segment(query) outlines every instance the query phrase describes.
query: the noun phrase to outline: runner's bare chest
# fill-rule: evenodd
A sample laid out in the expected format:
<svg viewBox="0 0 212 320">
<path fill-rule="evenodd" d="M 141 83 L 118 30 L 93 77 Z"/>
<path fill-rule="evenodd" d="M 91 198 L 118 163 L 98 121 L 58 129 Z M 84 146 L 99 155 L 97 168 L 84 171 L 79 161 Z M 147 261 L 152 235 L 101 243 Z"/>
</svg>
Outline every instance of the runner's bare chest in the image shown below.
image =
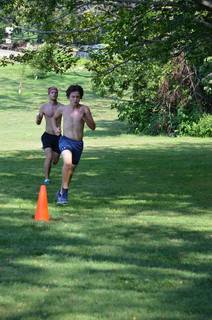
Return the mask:
<svg viewBox="0 0 212 320">
<path fill-rule="evenodd" d="M 56 111 L 58 107 L 58 105 L 46 105 L 44 108 L 44 112 L 45 116 L 49 118 L 53 117 L 53 116 Z"/>
<path fill-rule="evenodd" d="M 64 118 L 69 119 L 69 121 L 79 122 L 83 121 L 83 119 L 85 112 L 83 107 L 77 108 L 72 108 L 68 107 L 64 110 L 63 114 Z"/>
</svg>

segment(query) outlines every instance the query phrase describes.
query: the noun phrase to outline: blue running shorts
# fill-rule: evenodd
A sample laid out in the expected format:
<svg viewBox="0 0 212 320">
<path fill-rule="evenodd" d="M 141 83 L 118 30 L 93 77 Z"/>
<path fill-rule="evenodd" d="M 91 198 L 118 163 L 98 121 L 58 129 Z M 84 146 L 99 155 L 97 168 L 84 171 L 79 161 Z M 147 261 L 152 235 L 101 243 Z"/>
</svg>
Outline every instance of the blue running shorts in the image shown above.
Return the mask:
<svg viewBox="0 0 212 320">
<path fill-rule="evenodd" d="M 74 165 L 77 165 L 79 163 L 83 149 L 83 141 L 79 141 L 71 139 L 65 136 L 61 136 L 59 142 L 59 147 L 61 152 L 65 150 L 70 150 L 72 153 L 72 161 Z"/>
</svg>

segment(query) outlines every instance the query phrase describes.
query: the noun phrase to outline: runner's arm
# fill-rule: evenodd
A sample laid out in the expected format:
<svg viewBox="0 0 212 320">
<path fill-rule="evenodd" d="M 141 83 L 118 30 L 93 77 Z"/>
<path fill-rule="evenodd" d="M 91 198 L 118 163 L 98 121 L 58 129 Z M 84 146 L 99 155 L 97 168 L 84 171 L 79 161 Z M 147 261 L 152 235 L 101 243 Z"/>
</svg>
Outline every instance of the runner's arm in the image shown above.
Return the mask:
<svg viewBox="0 0 212 320">
<path fill-rule="evenodd" d="M 61 133 L 61 128 L 57 126 L 57 122 L 56 121 L 57 119 L 62 117 L 62 107 L 59 107 L 56 111 L 52 118 L 51 119 L 52 127 L 56 135 L 60 135 Z"/>
<path fill-rule="evenodd" d="M 41 106 L 39 110 L 39 112 L 36 116 L 36 124 L 39 125 L 41 124 L 43 117 L 44 113 L 43 110 L 43 106 Z"/>
<path fill-rule="evenodd" d="M 85 109 L 84 120 L 87 125 L 90 129 L 95 130 L 96 126 L 96 125 L 92 116 L 90 109 L 87 106 Z"/>
</svg>

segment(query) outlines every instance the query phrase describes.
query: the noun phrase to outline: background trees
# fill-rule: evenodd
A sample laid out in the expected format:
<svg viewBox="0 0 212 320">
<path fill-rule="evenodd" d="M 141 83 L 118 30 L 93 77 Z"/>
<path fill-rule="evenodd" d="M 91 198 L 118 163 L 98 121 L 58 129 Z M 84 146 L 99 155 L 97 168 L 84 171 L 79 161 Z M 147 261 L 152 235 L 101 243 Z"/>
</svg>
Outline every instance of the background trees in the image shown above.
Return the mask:
<svg viewBox="0 0 212 320">
<path fill-rule="evenodd" d="M 186 1 L 178 0 L 162 1 L 158 0 L 106 1 L 99 0 L 93 1 L 84 1 L 52 0 L 44 2 L 40 0 L 15 0 L 7 2 L 2 1 L 2 9 L 5 17 L 11 12 L 13 12 L 12 18 L 17 30 L 29 33 L 29 39 L 33 35 L 36 41 L 57 46 L 63 50 L 58 62 L 54 60 L 52 70 L 62 72 L 69 68 L 74 60 L 67 57 L 67 48 L 77 45 L 100 43 L 105 45 L 91 53 L 89 62 L 87 66 L 93 73 L 94 86 L 103 94 L 107 93 L 114 94 L 116 99 L 113 105 L 118 111 L 120 119 L 128 121 L 130 129 L 137 133 L 142 132 L 156 134 L 165 132 L 170 134 L 185 133 L 192 133 L 193 123 L 197 123 L 204 113 L 211 113 L 212 107 L 211 91 L 212 55 L 211 39 L 212 29 L 212 1 L 190 0 Z M 57 63 L 61 63 L 63 67 L 56 67 Z"/>
<path fill-rule="evenodd" d="M 211 65 L 211 46 L 210 42 L 211 34 L 211 7 L 202 6 L 201 1 L 135 1 L 130 4 L 125 2 L 115 14 L 115 18 L 105 29 L 101 40 L 108 45 L 104 49 L 92 55 L 92 61 L 89 68 L 94 72 L 94 82 L 102 91 L 106 90 L 116 94 L 120 99 L 114 103 L 114 107 L 118 109 L 119 117 L 128 121 L 132 130 L 136 132 L 143 132 L 155 134 L 165 132 L 169 133 L 188 132 L 192 123 L 198 121 L 202 113 L 211 111 L 211 98 L 204 88 L 203 79 L 210 88 L 209 77 Z M 107 15 L 112 17 L 112 9 Z"/>
</svg>

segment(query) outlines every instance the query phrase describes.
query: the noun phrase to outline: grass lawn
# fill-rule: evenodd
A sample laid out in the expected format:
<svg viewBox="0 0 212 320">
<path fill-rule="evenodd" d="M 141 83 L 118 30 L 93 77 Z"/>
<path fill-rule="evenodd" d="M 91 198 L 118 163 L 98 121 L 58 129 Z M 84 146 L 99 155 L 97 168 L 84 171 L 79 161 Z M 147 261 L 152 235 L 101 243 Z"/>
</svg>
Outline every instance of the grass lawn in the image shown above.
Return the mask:
<svg viewBox="0 0 212 320">
<path fill-rule="evenodd" d="M 0 319 L 7 320 L 148 320 L 210 320 L 212 313 L 212 293 L 211 262 L 212 235 L 211 231 L 212 187 L 212 139 L 182 137 L 178 138 L 134 136 L 126 133 L 126 126 L 118 121 L 115 110 L 110 110 L 110 99 L 98 97 L 92 90 L 89 73 L 79 66 L 64 76 L 51 75 L 45 79 L 33 80 L 30 69 L 17 66 L 1 68 L 0 85 L 0 131 L 1 137 L 0 160 L 0 304 Z M 61 89 L 59 96 L 61 102 L 66 103 L 65 90 L 71 83 L 78 83 L 84 86 L 85 96 L 84 103 L 90 106 L 97 124 L 96 132 L 85 131 L 85 150 L 72 182 L 70 196 L 70 205 L 61 208 L 55 205 L 55 193 L 60 185 L 62 161 L 52 169 L 52 184 L 48 186 L 49 211 L 51 216 L 51 222 L 47 223 L 33 221 L 39 188 L 43 178 L 42 170 L 44 157 L 39 140 L 45 124 L 36 127 L 35 118 L 39 105 L 47 100 L 47 88 L 52 85 L 56 85 Z M 18 85 L 23 80 L 23 92 L 18 96 Z"/>
</svg>

